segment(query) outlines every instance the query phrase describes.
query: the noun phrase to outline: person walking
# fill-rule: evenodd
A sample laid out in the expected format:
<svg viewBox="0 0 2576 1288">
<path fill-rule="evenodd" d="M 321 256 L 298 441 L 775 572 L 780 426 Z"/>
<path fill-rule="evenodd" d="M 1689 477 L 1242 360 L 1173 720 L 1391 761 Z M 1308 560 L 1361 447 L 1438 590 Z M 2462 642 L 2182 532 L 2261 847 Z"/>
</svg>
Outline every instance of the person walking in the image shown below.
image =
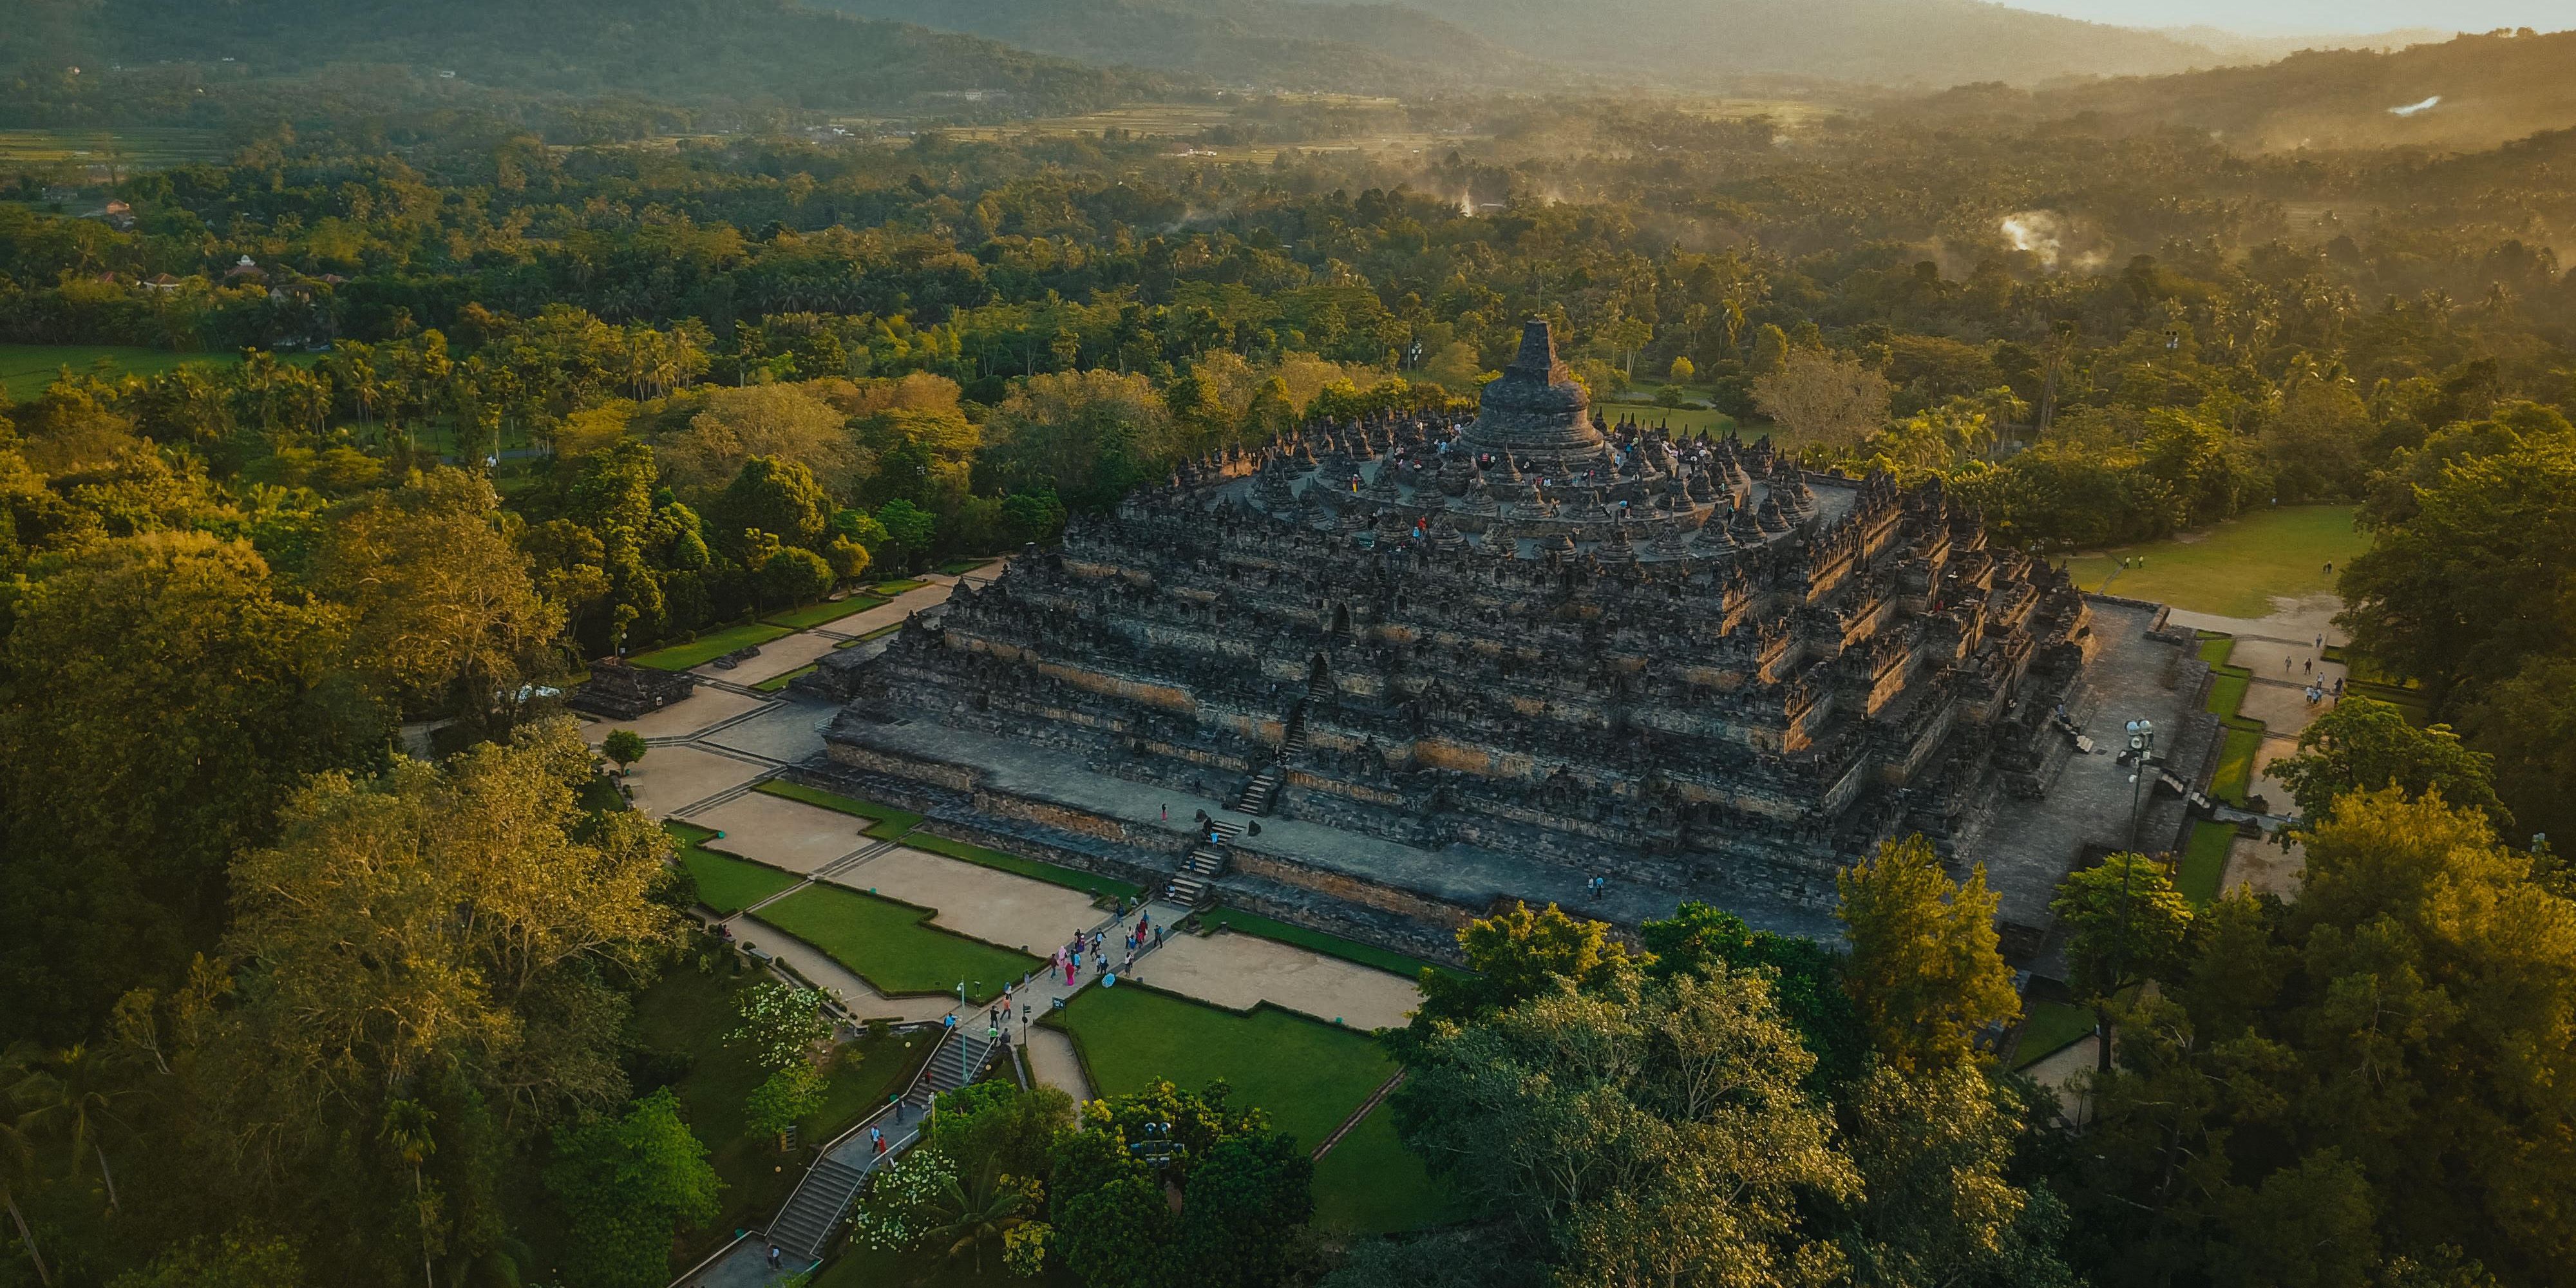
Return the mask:
<svg viewBox="0 0 2576 1288">
<path fill-rule="evenodd" d="M 766 1255 L 767 1262 L 770 1269 L 777 1270 L 782 1268 L 781 1250 L 776 1244 L 772 1243 L 767 1246 Z"/>
<path fill-rule="evenodd" d="M 881 1158 L 886 1152 L 886 1144 L 882 1129 L 872 1126 L 870 1130 L 870 1135 L 873 1153 Z"/>
</svg>

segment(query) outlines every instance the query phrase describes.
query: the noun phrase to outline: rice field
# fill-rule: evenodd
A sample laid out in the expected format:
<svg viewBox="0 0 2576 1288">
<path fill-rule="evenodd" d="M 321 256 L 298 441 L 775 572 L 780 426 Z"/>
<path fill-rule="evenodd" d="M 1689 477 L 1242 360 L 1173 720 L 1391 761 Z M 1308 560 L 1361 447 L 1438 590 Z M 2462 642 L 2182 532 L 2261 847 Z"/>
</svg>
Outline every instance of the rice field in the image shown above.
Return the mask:
<svg viewBox="0 0 2576 1288">
<path fill-rule="evenodd" d="M 141 169 L 154 169 L 220 159 L 225 153 L 214 130 L 136 127 L 111 130 L 56 129 L 0 129 L 0 164 L 55 164 L 73 162 Z"/>
</svg>

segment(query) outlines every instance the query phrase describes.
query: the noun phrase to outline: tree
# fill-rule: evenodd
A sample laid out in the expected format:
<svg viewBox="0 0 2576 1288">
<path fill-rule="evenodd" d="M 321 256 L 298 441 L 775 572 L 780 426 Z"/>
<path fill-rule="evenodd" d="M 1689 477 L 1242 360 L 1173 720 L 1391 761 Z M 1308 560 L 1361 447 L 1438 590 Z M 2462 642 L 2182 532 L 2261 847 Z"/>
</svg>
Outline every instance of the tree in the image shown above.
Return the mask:
<svg viewBox="0 0 2576 1288">
<path fill-rule="evenodd" d="M 1497 1232 L 1523 1255 L 1553 1263 L 1557 1280 L 1573 1283 L 1792 1283 L 1833 1255 L 1800 1225 L 1801 1205 L 1857 1198 L 1860 1180 L 1833 1141 L 1832 1123 L 1800 1087 L 1813 1062 L 1772 1007 L 1764 979 L 1721 969 L 1712 979 L 1686 975 L 1647 986 L 1633 999 L 1558 989 L 1432 1032 L 1407 1063 L 1412 1075 L 1391 1100 L 1399 1133 L 1435 1172 L 1501 1224 Z"/>
<path fill-rule="evenodd" d="M 811 603 L 829 592 L 834 583 L 834 571 L 824 558 L 809 550 L 791 546 L 781 550 L 762 564 L 758 572 L 764 599 L 789 605 Z"/>
<path fill-rule="evenodd" d="M 1801 347 L 1789 349 L 1778 371 L 1760 376 L 1754 383 L 1754 400 L 1760 411 L 1803 440 L 1840 448 L 1855 445 L 1886 421 L 1891 391 L 1882 375 L 1855 359 L 1838 358 L 1818 350 Z"/>
<path fill-rule="evenodd" d="M 0 1035 L 75 1041 L 120 993 L 150 977 L 175 975 L 220 923 L 224 865 L 235 850 L 268 840 L 275 812 L 304 774 L 361 762 L 377 734 L 376 713 L 340 671 L 345 616 L 329 604 L 279 593 L 267 564 L 247 543 L 191 532 L 146 532 L 96 541 L 68 554 L 16 595 L 0 660 L 0 826 L 13 843 L 0 871 L 0 914 L 14 930 L 0 942 Z"/>
<path fill-rule="evenodd" d="M 994 410 L 986 426 L 988 446 L 984 457 L 1010 490 L 1052 490 L 1077 508 L 1103 509 L 1167 461 L 1175 446 L 1175 423 L 1148 377 L 1096 369 L 1039 374 L 1024 379 Z"/>
<path fill-rule="evenodd" d="M 2303 815 L 2318 819 L 2330 813 L 2335 800 L 2348 793 L 2396 786 L 2413 796 L 2434 793 L 2453 805 L 2487 811 L 2500 827 L 2511 825 L 2491 785 L 2494 757 L 2466 748 L 2447 725 L 2414 726 L 2396 706 L 2356 695 L 2347 697 L 2314 720 L 2299 736 L 2297 754 L 2275 762 L 2270 772 L 2289 788 Z"/>
<path fill-rule="evenodd" d="M 2576 439 L 2551 436 L 2528 440 L 2502 454 L 2465 457 L 2446 466 L 2437 485 L 2415 491 L 2416 514 L 2381 529 L 2373 546 L 2346 564 L 2340 583 L 2348 607 L 2336 620 L 2352 633 L 2354 648 L 2400 673 L 2421 678 L 2438 706 L 2460 685 L 2498 682 L 2516 673 L 2531 656 L 2559 654 L 2576 632 Z"/>
<path fill-rule="evenodd" d="M 1043 1210 L 1044 1190 L 1036 1178 L 1012 1176 L 998 1172 L 996 1162 L 989 1160 L 965 1179 L 952 1174 L 924 1205 L 922 1241 L 945 1262 L 971 1255 L 975 1273 L 981 1276 L 985 1247 L 1001 1243 L 1036 1220 L 1035 1214 Z"/>
<path fill-rule="evenodd" d="M 532 697 L 531 683 L 550 678 L 561 668 L 553 647 L 566 622 L 565 608 L 537 594 L 528 557 L 506 536 L 498 495 L 482 477 L 440 467 L 397 491 L 375 493 L 335 517 L 315 572 L 316 588 L 351 606 L 353 661 L 411 709 L 453 711 L 477 726 L 506 732 Z"/>
<path fill-rule="evenodd" d="M 1564 985 L 1583 990 L 1622 988 L 1635 968 L 1624 945 L 1607 938 L 1607 924 L 1573 918 L 1552 903 L 1538 913 L 1517 902 L 1511 910 L 1471 923 L 1456 936 L 1473 976 L 1463 976 L 1426 969 L 1419 978 L 1425 1001 L 1412 1027 L 1421 1032 L 1433 1019 L 1464 1019 L 1490 1009 L 1508 1007 Z"/>
<path fill-rule="evenodd" d="M 774 1138 L 777 1147 L 783 1154 L 789 1147 L 788 1135 L 801 1120 L 821 1110 L 829 1084 L 810 1064 L 801 1061 L 773 1071 L 749 1096 L 746 1103 L 745 1130 L 749 1136 Z"/>
<path fill-rule="evenodd" d="M 1050 1245 L 1065 1266 L 1088 1282 L 1170 1288 L 1202 1283 L 1259 1288 L 1291 1282 L 1300 1269 L 1295 1249 L 1312 1206 L 1308 1193 L 1312 1164 L 1291 1139 L 1273 1132 L 1263 1111 L 1235 1109 L 1222 1082 L 1195 1094 L 1163 1081 L 1142 1091 L 1086 1106 L 1086 1130 L 1058 1134 L 1052 1152 Z M 1136 1148 L 1149 1144 L 1176 1146 L 1157 1167 Z M 1177 1214 L 1167 1198 L 1167 1186 L 1183 1193 Z"/>
<path fill-rule="evenodd" d="M 1961 1064 L 1909 1076 L 1881 1064 L 1859 1081 L 1844 1105 L 1842 1138 L 1864 1185 L 1842 1243 L 1857 1283 L 1889 1285 L 1982 1283 L 1998 1288 L 2071 1288 L 2079 1282 L 2056 1251 L 2067 1224 L 2063 1205 L 2045 1185 L 2022 1190 L 2012 1180 L 2021 1135 L 2036 1117 L 2027 1103 L 1974 1066 Z"/>
<path fill-rule="evenodd" d="M 908 567 L 930 549 L 934 539 L 937 523 L 937 517 L 905 500 L 887 501 L 874 516 L 885 532 L 887 547 L 896 552 Z"/>
<path fill-rule="evenodd" d="M 716 532 L 733 534 L 751 528 L 775 534 L 786 545 L 811 548 L 822 539 L 831 510 L 822 488 L 804 465 L 772 456 L 755 456 L 745 461 L 726 488 L 708 501 L 704 513 Z"/>
<path fill-rule="evenodd" d="M 421 1238 L 422 1266 L 425 1288 L 437 1288 L 431 1261 L 438 1250 L 436 1239 L 439 1211 L 438 1197 L 427 1187 L 422 1175 L 422 1165 L 435 1151 L 436 1144 L 431 1128 L 436 1116 L 425 1106 L 410 1100 L 395 1100 L 386 1106 L 379 1136 L 411 1170 Z"/>
<path fill-rule="evenodd" d="M 2576 798 L 2566 788 L 2576 781 L 2576 658 L 2545 657 L 2528 660 L 2515 675 L 2493 686 L 2465 718 L 2479 753 L 2493 756 L 2496 796 L 2521 829 L 2557 838 L 2562 847 L 2576 836 Z M 2445 787 L 2445 799 L 2454 799 Z"/>
<path fill-rule="evenodd" d="M 146 1267 L 127 1271 L 110 1281 L 110 1288 L 299 1288 L 308 1282 L 301 1259 L 292 1244 L 278 1237 L 260 1238 L 245 1229 L 214 1240 L 199 1238 L 165 1249 Z"/>
<path fill-rule="evenodd" d="M 630 729 L 616 729 L 607 734 L 601 745 L 602 753 L 617 766 L 622 777 L 629 766 L 645 758 L 648 748 L 643 737 Z"/>
<path fill-rule="evenodd" d="M 675 486 L 686 496 L 696 499 L 736 478 L 746 462 L 755 457 L 770 457 L 802 467 L 827 489 L 842 493 L 865 472 L 866 457 L 849 434 L 845 415 L 804 385 L 772 384 L 706 391 L 704 407 L 683 430 L 658 448 Z"/>
<path fill-rule="evenodd" d="M 1043 1176 L 1049 1168 L 1048 1152 L 1056 1135 L 1074 1128 L 1073 1101 L 1064 1091 L 1042 1085 L 1024 1089 L 1003 1081 L 983 1081 L 938 1095 L 930 1142 L 971 1167 L 980 1167 L 988 1160 L 996 1160 L 1000 1173 L 1021 1176 Z"/>
<path fill-rule="evenodd" d="M 612 978 L 634 970 L 675 935 L 675 914 L 652 897 L 668 878 L 669 839 L 635 814 L 586 814 L 574 794 L 594 774 L 590 752 L 567 720 L 526 727 L 509 744 L 481 744 L 437 766 L 401 759 L 375 780 L 320 774 L 283 809 L 277 844 L 243 854 L 231 868 L 236 917 L 225 947 L 242 966 L 239 1005 L 223 1014 L 203 1087 L 279 1164 L 334 1137 L 346 1106 L 368 1114 L 367 1132 L 386 1093 L 455 1068 L 493 1097 L 537 1116 L 611 1103 L 623 1093 L 615 1034 L 626 1005 Z"/>
<path fill-rule="evenodd" d="M 1638 936 L 1651 954 L 1643 966 L 1649 979 L 1666 979 L 1684 973 L 1710 978 L 1723 968 L 1737 972 L 1760 971 L 1770 974 L 1774 1001 L 1783 1017 L 1797 1030 L 1803 1046 L 1816 1058 L 1815 1080 L 1821 1088 L 1837 1088 L 1860 1074 L 1869 1040 L 1843 982 L 1841 958 L 1826 947 L 1803 937 L 1754 931 L 1733 913 L 1696 901 L 1684 901 L 1672 919 L 1644 921 Z"/>
<path fill-rule="evenodd" d="M 1920 835 L 1882 843 L 1876 857 L 1837 874 L 1838 910 L 1852 954 L 1845 968 L 1845 983 L 1876 1051 L 1896 1070 L 1908 1072 L 1941 1068 L 1967 1061 L 1978 1032 L 2019 1013 L 2019 1000 L 2000 955 L 1994 923 L 1997 899 L 1986 887 L 1981 865 L 1962 884 L 1950 881 L 1929 844 Z"/>
<path fill-rule="evenodd" d="M 2163 864 L 2140 854 L 2121 853 L 2108 856 L 2100 864 L 2068 874 L 2050 907 L 2071 933 L 2066 954 L 2072 969 L 2071 987 L 2095 1006 L 2102 1067 L 2108 1068 L 2112 1044 L 2111 1009 L 2113 998 L 2131 985 L 2169 975 L 2177 964 L 2193 917 L 2190 904 L 2174 889 Z"/>
<path fill-rule="evenodd" d="M 708 1152 L 683 1123 L 674 1094 L 667 1087 L 629 1105 L 621 1116 L 603 1116 L 556 1132 L 553 1159 L 545 1173 L 546 1184 L 567 1217 L 574 1249 L 569 1269 L 572 1281 L 587 1288 L 654 1288 L 668 1279 L 668 1250 L 674 1233 L 706 1223 L 717 1215 L 720 1181 L 706 1159 Z"/>
<path fill-rule="evenodd" d="M 1686 383 L 1694 379 L 1697 373 L 1694 365 L 1687 356 L 1676 356 L 1670 365 L 1667 374 L 1669 381 L 1677 383 Z"/>
</svg>

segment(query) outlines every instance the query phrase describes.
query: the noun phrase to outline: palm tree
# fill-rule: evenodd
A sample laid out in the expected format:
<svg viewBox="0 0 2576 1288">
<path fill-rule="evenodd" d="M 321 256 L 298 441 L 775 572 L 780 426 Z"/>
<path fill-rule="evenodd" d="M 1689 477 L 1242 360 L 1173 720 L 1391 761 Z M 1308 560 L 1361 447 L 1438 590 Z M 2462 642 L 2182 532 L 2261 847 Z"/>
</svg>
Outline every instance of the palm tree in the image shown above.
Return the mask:
<svg viewBox="0 0 2576 1288">
<path fill-rule="evenodd" d="M 436 1116 L 427 1107 L 410 1100 L 397 1100 L 388 1105 L 380 1135 L 414 1171 L 416 1200 L 422 1225 L 424 1279 L 429 1288 L 435 1288 L 429 1241 L 430 1216 L 421 1166 L 435 1151 L 435 1142 L 430 1130 Z"/>
<path fill-rule="evenodd" d="M 28 1117 L 68 1140 L 72 1175 L 77 1177 L 82 1167 L 84 1150 L 94 1153 L 100 1166 L 109 1212 L 116 1211 L 118 1204 L 113 1180 L 101 1138 L 107 1126 L 121 1123 L 112 1110 L 113 1105 L 134 1092 L 113 1086 L 113 1072 L 105 1067 L 105 1054 L 82 1043 L 59 1052 L 54 1059 L 55 1073 L 34 1075 L 22 1083 L 34 1104 Z"/>
<path fill-rule="evenodd" d="M 944 1260 L 972 1251 L 977 1276 L 981 1275 L 981 1248 L 1031 1220 L 1025 1211 L 1035 1205 L 1032 1182 L 996 1174 L 996 1159 L 988 1159 L 971 1184 L 951 1175 L 940 1193 L 923 1204 L 923 1215 L 935 1223 L 923 1235 L 924 1243 L 938 1250 Z"/>
<path fill-rule="evenodd" d="M 0 1206 L 5 1206 L 38 1274 L 40 1284 L 51 1287 L 50 1274 L 39 1252 L 36 1239 L 19 1205 L 18 1194 L 38 1181 L 36 1134 L 33 1129 L 35 1112 L 0 1112 Z M 0 1080 L 7 1081 L 6 1094 L 12 1105 L 22 1101 L 44 1075 L 29 1071 L 29 1048 L 18 1047 L 0 1055 Z"/>
</svg>

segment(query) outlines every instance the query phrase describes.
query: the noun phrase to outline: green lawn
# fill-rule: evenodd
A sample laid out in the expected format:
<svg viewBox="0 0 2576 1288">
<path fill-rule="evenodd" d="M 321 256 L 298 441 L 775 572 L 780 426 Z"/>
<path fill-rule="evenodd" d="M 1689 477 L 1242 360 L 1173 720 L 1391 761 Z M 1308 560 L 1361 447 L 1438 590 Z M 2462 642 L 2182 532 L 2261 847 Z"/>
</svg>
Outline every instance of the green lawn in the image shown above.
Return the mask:
<svg viewBox="0 0 2576 1288">
<path fill-rule="evenodd" d="M 925 587 L 931 583 L 917 579 L 898 579 L 879 583 L 873 589 L 876 594 L 889 597 L 895 596 Z"/>
<path fill-rule="evenodd" d="M 743 1050 L 726 1048 L 721 1036 L 735 1025 L 734 992 L 763 977 L 753 973 L 711 975 L 685 968 L 674 970 L 635 999 L 630 1033 L 639 1046 L 686 1070 L 671 1084 L 695 1136 L 712 1151 L 710 1161 L 724 1183 L 720 1219 L 681 1240 L 672 1257 L 674 1270 L 685 1269 L 730 1238 L 734 1229 L 768 1224 L 800 1175 L 803 1157 L 781 1158 L 773 1140 L 744 1138 L 745 1101 L 766 1075 Z M 823 1109 L 799 1125 L 800 1140 L 817 1147 L 884 1102 L 929 1048 L 925 1040 L 891 1034 L 846 1046 L 832 1070 Z M 654 1088 L 637 1086 L 639 1096 Z"/>
<path fill-rule="evenodd" d="M 2328 561 L 2339 566 L 2368 547 L 2368 538 L 2352 528 L 2352 506 L 2301 506 L 2259 510 L 2200 532 L 2163 541 L 2079 556 L 2067 564 L 2080 589 L 2169 604 L 2183 610 L 2244 618 L 2268 617 L 2275 597 L 2294 599 L 2334 594 L 2334 579 L 2323 570 Z M 2118 567 L 2123 557 L 2142 566 Z"/>
<path fill-rule="evenodd" d="M 1236 1103 L 1264 1107 L 1276 1128 L 1290 1133 L 1308 1150 L 1327 1136 L 1396 1069 L 1383 1047 L 1366 1035 L 1265 1006 L 1241 1014 L 1136 987 L 1088 988 L 1051 1020 L 1072 1034 L 1096 1088 L 1103 1095 L 1126 1094 L 1164 1079 L 1195 1090 L 1220 1077 L 1230 1083 Z M 1385 1116 L 1383 1105 L 1319 1165 L 1316 1187 L 1319 1223 L 1354 1230 L 1385 1230 L 1438 1214 L 1445 1200 L 1418 1163 L 1405 1154 L 1388 1129 L 1371 1125 Z M 1351 1159 L 1335 1161 L 1356 1147 Z"/>
<path fill-rule="evenodd" d="M 2034 1005 L 2013 1056 L 2013 1068 L 2022 1068 L 2058 1051 L 2092 1033 L 2096 1024 L 2092 1010 L 2064 1003 L 2043 1001 Z"/>
<path fill-rule="evenodd" d="M 938 566 L 937 571 L 944 575 L 957 576 L 983 568 L 994 562 L 993 558 L 951 560 Z"/>
<path fill-rule="evenodd" d="M 1024 857 L 925 832 L 913 832 L 902 839 L 905 846 L 1088 893 L 1130 900 L 1142 894 L 1142 887 L 1116 879 Z"/>
<path fill-rule="evenodd" d="M 2255 758 L 2265 735 L 2265 727 L 2261 722 L 2239 717 L 2230 717 L 2225 721 L 2226 729 L 2219 759 L 2213 775 L 2210 790 L 2212 795 L 2231 804 L 2243 807 L 2249 790 Z"/>
<path fill-rule="evenodd" d="M 666 820 L 662 825 L 680 844 L 680 861 L 697 882 L 701 903 L 727 916 L 800 883 L 800 877 L 720 851 L 705 848 L 704 842 L 714 838 L 714 831 L 676 820 Z"/>
<path fill-rule="evenodd" d="M 901 631 L 907 623 L 897 622 L 876 628 L 864 633 L 856 640 L 844 642 L 836 647 L 850 647 L 856 643 L 874 640 Z"/>
<path fill-rule="evenodd" d="M 742 648 L 763 644 L 793 633 L 790 629 L 763 623 L 751 623 L 722 629 L 702 636 L 694 641 L 669 646 L 629 658 L 631 664 L 658 669 L 675 671 L 691 669 Z"/>
<path fill-rule="evenodd" d="M 1414 979 L 1424 967 L 1460 974 L 1456 969 L 1350 939 L 1272 919 L 1238 909 L 1221 908 L 1205 915 L 1218 927 L 1277 941 Z"/>
<path fill-rule="evenodd" d="M 762 620 L 771 624 L 801 630 L 823 625 L 886 603 L 885 599 L 866 594 L 852 594 L 839 601 L 826 601 L 766 615 Z"/>
<path fill-rule="evenodd" d="M 813 788 L 787 781 L 773 779 L 760 782 L 755 791 L 874 821 L 863 833 L 874 839 L 887 840 L 899 838 L 913 830 L 922 821 L 919 814 L 887 805 Z"/>
<path fill-rule="evenodd" d="M 795 679 L 812 673 L 819 669 L 819 664 L 810 664 L 757 683 L 749 687 L 758 692 L 775 693 L 785 690 Z"/>
<path fill-rule="evenodd" d="M 2236 825 L 2211 821 L 2196 823 L 2183 852 L 2175 880 L 2176 889 L 2195 905 L 2207 905 L 2218 897 L 2227 863 L 2237 832 Z"/>
<path fill-rule="evenodd" d="M 1016 982 L 1039 964 L 1038 958 L 989 945 L 924 924 L 936 911 L 828 884 L 811 885 L 761 909 L 756 918 L 814 946 L 887 995 L 953 993 L 960 981 L 968 982 L 968 998 L 980 1004 L 999 994 L 1005 984 Z"/>
<path fill-rule="evenodd" d="M 1313 1192 L 1317 1203 L 1315 1223 L 1324 1228 L 1360 1234 L 1391 1233 L 1455 1221 L 1464 1216 L 1463 1208 L 1429 1172 L 1420 1157 L 1404 1147 L 1396 1132 L 1391 1111 L 1382 1103 L 1316 1164 Z"/>
<path fill-rule="evenodd" d="M 135 346 L 95 345 L 67 345 L 61 346 L 0 344 L 0 384 L 13 400 L 31 400 L 41 395 L 66 365 L 76 374 L 89 374 L 99 359 L 107 358 L 112 374 L 148 376 L 191 363 L 233 364 L 239 361 L 237 353 L 185 353 Z M 310 358 L 287 358 L 283 360 L 310 362 Z"/>
</svg>

